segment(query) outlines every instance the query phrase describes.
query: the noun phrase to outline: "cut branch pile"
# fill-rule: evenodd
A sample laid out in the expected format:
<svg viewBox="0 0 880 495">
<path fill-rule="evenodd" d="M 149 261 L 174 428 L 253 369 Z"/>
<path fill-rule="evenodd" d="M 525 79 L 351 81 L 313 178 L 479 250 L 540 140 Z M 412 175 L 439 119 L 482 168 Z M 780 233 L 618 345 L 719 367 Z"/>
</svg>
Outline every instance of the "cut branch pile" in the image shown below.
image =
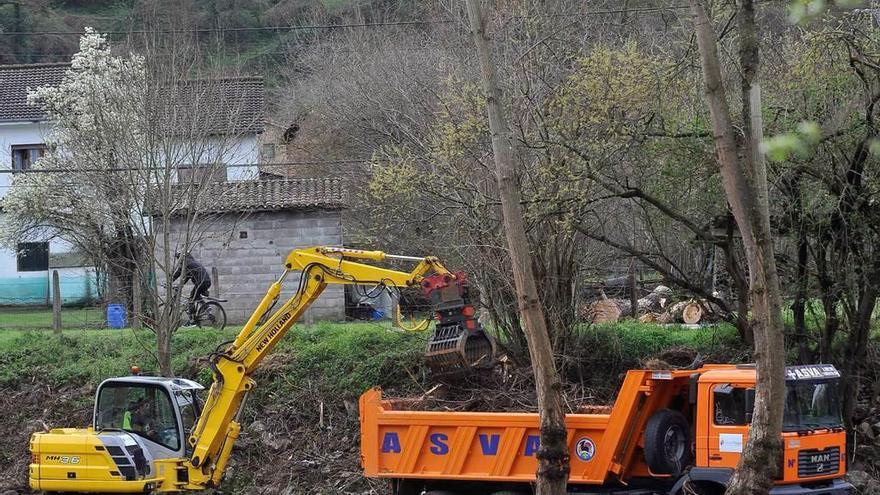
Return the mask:
<svg viewBox="0 0 880 495">
<path fill-rule="evenodd" d="M 418 397 L 386 397 L 391 399 L 395 409 L 404 410 L 439 411 L 482 411 L 505 412 L 537 412 L 537 400 L 532 370 L 526 367 L 506 367 L 501 371 L 495 371 L 468 377 L 462 381 L 441 383 L 432 387 Z M 606 407 L 598 397 L 609 396 L 605 391 L 595 391 L 584 389 L 572 383 L 564 383 L 563 400 L 567 412 L 581 412 L 584 407 Z"/>
</svg>

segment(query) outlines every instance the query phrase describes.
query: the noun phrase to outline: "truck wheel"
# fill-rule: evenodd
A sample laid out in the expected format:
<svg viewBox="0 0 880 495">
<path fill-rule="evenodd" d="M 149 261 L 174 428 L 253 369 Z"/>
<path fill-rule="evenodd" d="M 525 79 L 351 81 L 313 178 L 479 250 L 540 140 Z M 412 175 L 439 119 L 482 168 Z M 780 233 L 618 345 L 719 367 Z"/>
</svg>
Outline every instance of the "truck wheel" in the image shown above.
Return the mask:
<svg viewBox="0 0 880 495">
<path fill-rule="evenodd" d="M 723 495 L 725 491 L 725 486 L 712 483 L 689 482 L 685 484 L 685 489 L 682 493 L 686 494 L 703 495 Z"/>
<path fill-rule="evenodd" d="M 692 461 L 690 426 L 685 418 L 680 412 L 664 409 L 653 414 L 646 425 L 644 443 L 645 460 L 652 472 L 659 474 L 665 474 L 680 475 Z"/>
<path fill-rule="evenodd" d="M 419 480 L 401 479 L 393 479 L 391 483 L 392 487 L 392 495 L 421 495 L 424 490 L 424 482 Z"/>
</svg>

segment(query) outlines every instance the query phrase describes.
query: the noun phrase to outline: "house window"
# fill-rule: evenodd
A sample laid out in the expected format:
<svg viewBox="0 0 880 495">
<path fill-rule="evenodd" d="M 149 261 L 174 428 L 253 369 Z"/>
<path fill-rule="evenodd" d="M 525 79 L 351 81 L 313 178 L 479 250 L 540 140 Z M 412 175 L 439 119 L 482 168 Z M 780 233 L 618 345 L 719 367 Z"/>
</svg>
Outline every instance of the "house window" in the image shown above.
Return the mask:
<svg viewBox="0 0 880 495">
<path fill-rule="evenodd" d="M 195 183 L 222 182 L 226 182 L 226 168 L 224 164 L 200 164 L 195 166 L 189 165 L 182 165 L 178 167 L 178 183 L 182 184 Z"/>
<path fill-rule="evenodd" d="M 49 262 L 49 242 L 27 242 L 25 243 L 19 243 L 17 247 L 17 270 L 21 272 L 44 271 L 48 270 Z"/>
<path fill-rule="evenodd" d="M 42 144 L 31 144 L 29 145 L 15 145 L 11 146 L 12 165 L 13 170 L 22 171 L 30 169 L 34 163 L 46 153 L 46 146 Z"/>
<path fill-rule="evenodd" d="M 275 143 L 268 143 L 266 144 L 262 144 L 260 151 L 260 163 L 273 163 L 275 160 Z"/>
</svg>

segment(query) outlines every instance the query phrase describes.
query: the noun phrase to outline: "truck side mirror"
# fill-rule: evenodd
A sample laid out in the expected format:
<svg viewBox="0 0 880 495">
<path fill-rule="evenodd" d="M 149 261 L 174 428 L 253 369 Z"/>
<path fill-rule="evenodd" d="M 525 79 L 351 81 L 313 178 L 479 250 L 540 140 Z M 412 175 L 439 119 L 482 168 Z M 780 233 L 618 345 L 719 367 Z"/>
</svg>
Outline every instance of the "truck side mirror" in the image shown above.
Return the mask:
<svg viewBox="0 0 880 495">
<path fill-rule="evenodd" d="M 752 420 L 755 400 L 755 388 L 745 389 L 745 418 L 747 423 L 750 424 Z"/>
<path fill-rule="evenodd" d="M 733 393 L 733 387 L 729 384 L 725 384 L 714 387 L 714 393 L 717 395 L 721 395 L 728 396 Z"/>
<path fill-rule="evenodd" d="M 697 403 L 698 386 L 700 375 L 700 373 L 692 373 L 689 378 L 689 385 L 688 396 L 689 404 L 693 405 Z"/>
</svg>

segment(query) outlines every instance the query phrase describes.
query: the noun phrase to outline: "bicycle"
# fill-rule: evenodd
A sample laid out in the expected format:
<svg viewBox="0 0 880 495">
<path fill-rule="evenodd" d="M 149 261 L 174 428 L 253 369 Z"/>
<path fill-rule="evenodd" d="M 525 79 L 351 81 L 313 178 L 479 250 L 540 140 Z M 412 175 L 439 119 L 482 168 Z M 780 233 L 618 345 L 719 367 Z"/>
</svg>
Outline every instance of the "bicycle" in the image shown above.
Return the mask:
<svg viewBox="0 0 880 495">
<path fill-rule="evenodd" d="M 208 327 L 219 331 L 225 328 L 227 322 L 226 311 L 220 303 L 229 301 L 208 296 L 202 296 L 192 302 L 188 296 L 180 296 L 180 302 L 181 312 L 176 326 L 195 326 L 201 328 Z M 180 291 L 180 287 L 175 286 L 173 289 L 175 294 Z M 160 312 L 166 303 L 161 303 L 159 307 Z"/>
<path fill-rule="evenodd" d="M 220 303 L 228 300 L 214 298 L 209 296 L 202 296 L 193 303 L 186 297 L 181 297 L 182 315 L 187 315 L 188 325 L 193 325 L 200 328 L 207 327 L 217 330 L 224 330 L 226 323 L 226 311 Z"/>
</svg>

